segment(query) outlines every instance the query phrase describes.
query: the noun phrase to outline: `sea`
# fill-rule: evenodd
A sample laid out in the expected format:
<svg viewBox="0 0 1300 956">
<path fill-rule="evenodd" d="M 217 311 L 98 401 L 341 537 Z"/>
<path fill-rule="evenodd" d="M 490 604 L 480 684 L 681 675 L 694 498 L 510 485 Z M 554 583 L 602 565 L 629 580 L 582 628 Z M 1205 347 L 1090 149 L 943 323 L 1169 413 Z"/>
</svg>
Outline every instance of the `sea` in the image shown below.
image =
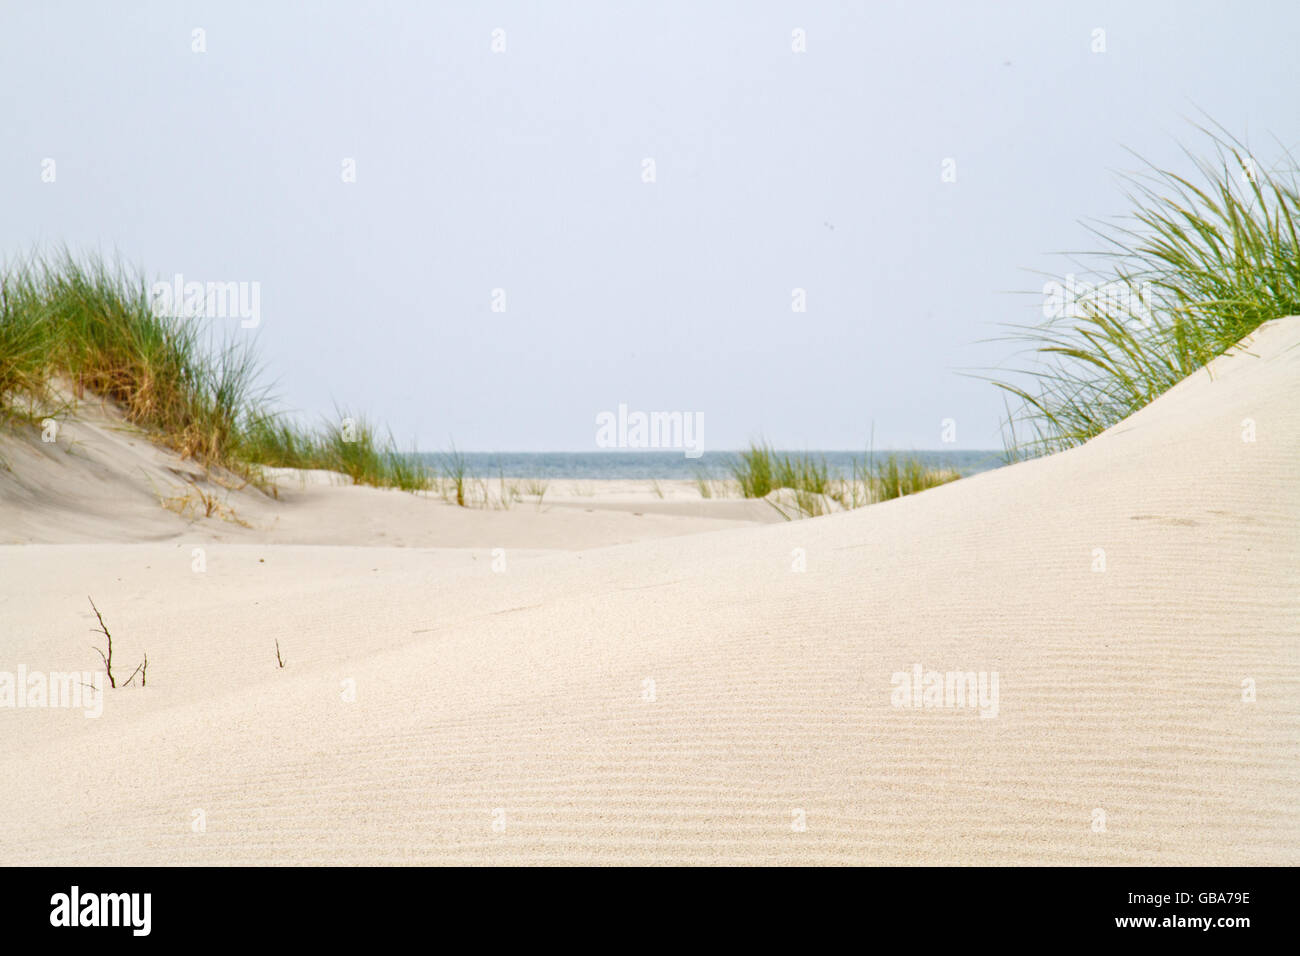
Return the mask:
<svg viewBox="0 0 1300 956">
<path fill-rule="evenodd" d="M 693 480 L 699 477 L 726 478 L 739 452 L 717 451 L 705 452 L 698 458 L 686 458 L 682 451 L 648 450 L 606 450 L 582 452 L 460 452 L 469 473 L 481 478 L 490 477 L 553 479 L 624 479 Z M 1003 450 L 876 450 L 870 455 L 877 464 L 892 454 L 918 458 L 929 467 L 953 469 L 965 476 L 999 467 L 1006 463 Z M 868 454 L 861 451 L 790 451 L 790 456 L 809 456 L 816 460 L 824 460 L 832 477 L 851 477 L 855 461 L 861 466 Z M 415 456 L 435 471 L 443 471 L 448 458 L 442 453 L 426 452 Z"/>
</svg>

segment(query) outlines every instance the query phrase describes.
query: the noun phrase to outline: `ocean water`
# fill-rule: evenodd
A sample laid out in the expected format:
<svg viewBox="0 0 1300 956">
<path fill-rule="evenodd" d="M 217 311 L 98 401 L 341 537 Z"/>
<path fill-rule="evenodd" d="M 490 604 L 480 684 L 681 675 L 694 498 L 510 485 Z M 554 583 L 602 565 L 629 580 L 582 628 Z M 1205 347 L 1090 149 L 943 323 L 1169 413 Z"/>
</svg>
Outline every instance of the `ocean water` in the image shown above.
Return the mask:
<svg viewBox="0 0 1300 956">
<path fill-rule="evenodd" d="M 496 477 L 499 473 L 509 478 L 568 479 L 675 479 L 692 480 L 702 473 L 714 479 L 729 476 L 728 463 L 736 457 L 736 452 L 705 452 L 698 458 L 688 460 L 681 451 L 645 450 L 609 450 L 589 452 L 462 452 L 469 472 L 479 478 Z M 928 450 L 924 451 L 903 451 L 898 454 L 918 457 L 928 466 L 954 469 L 964 476 L 999 467 L 1004 463 L 1002 450 Z M 834 451 L 789 452 L 824 459 L 832 476 L 850 477 L 854 460 L 862 462 L 865 452 Z M 440 453 L 420 453 L 416 457 L 435 470 L 441 470 L 445 460 Z M 891 452 L 874 451 L 876 462 L 886 458 Z"/>
</svg>

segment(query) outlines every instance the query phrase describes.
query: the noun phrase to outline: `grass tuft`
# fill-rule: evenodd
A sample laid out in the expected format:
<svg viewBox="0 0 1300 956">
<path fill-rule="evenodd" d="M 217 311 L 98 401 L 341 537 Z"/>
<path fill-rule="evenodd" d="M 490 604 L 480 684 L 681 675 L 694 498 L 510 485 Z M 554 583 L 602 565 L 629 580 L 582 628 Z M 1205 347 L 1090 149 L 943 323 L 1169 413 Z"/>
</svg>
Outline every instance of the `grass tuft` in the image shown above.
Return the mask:
<svg viewBox="0 0 1300 956">
<path fill-rule="evenodd" d="M 1128 177 L 1127 197 L 1135 210 L 1118 224 L 1093 226 L 1102 250 L 1090 255 L 1089 284 L 1110 291 L 1089 297 L 1039 325 L 1011 327 L 1013 339 L 1025 342 L 1035 362 L 1007 380 L 993 382 L 1020 403 L 1007 416 L 1007 457 L 1012 460 L 1061 450 L 1081 444 L 1135 412 L 1182 379 L 1224 353 L 1269 319 L 1300 313 L 1300 197 L 1295 159 L 1288 154 L 1277 169 L 1265 169 L 1242 143 L 1221 129 L 1199 128 L 1210 140 L 1205 156 L 1188 155 L 1195 172 L 1187 176 L 1147 164 L 1145 172 Z"/>
<path fill-rule="evenodd" d="M 883 462 L 873 467 L 869 461 L 863 473 L 867 476 L 873 501 L 884 501 L 920 492 L 955 480 L 960 476 L 954 471 L 928 467 L 915 457 L 904 457 L 891 453 Z"/>
<path fill-rule="evenodd" d="M 148 432 L 156 441 L 206 466 L 221 466 L 245 478 L 254 478 L 256 465 L 337 470 L 359 483 L 417 491 L 431 487 L 432 478 L 414 456 L 398 453 L 391 436 L 381 440 L 369 422 L 344 416 L 311 431 L 270 409 L 251 341 L 216 340 L 201 320 L 155 314 L 143 276 L 97 257 L 76 258 L 66 249 L 50 257 L 33 255 L 0 271 L 0 420 L 35 422 L 56 399 L 53 383 L 61 376 L 70 381 L 78 400 L 88 391 L 119 406 L 128 421 Z"/>
<path fill-rule="evenodd" d="M 730 461 L 731 475 L 740 488 L 743 497 L 764 497 L 780 489 L 790 489 L 790 506 L 802 516 L 817 516 L 833 510 L 832 502 L 847 510 L 925 490 L 960 478 L 956 471 L 931 467 L 915 456 L 892 454 L 878 464 L 870 453 L 863 459 L 853 461 L 851 476 L 832 476 L 825 458 L 777 452 L 768 443 L 754 442 Z M 702 477 L 699 486 L 706 487 Z"/>
</svg>

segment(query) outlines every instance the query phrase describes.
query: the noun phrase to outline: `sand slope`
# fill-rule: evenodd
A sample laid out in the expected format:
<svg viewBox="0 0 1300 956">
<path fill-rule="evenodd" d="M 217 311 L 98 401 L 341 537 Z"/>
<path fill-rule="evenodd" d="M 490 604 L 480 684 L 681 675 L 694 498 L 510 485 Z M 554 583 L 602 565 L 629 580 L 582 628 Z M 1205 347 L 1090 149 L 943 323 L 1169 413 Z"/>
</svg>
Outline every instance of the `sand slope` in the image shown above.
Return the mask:
<svg viewBox="0 0 1300 956">
<path fill-rule="evenodd" d="M 188 542 L 0 547 L 1 667 L 91 667 L 88 592 L 96 595 L 129 668 L 148 650 L 149 688 L 110 691 L 102 718 L 90 721 L 76 711 L 0 710 L 0 860 L 10 863 L 946 863 L 1297 864 L 1300 852 L 1300 317 L 1266 324 L 1250 342 L 1084 447 L 848 514 L 562 553 L 508 552 L 503 573 L 483 551 L 207 543 L 207 571 L 194 574 Z M 894 708 L 890 676 L 917 665 L 938 670 L 998 671 L 997 718 L 962 709 Z M 1254 420 L 1256 441 L 1242 442 L 1243 419 Z M 1244 679 L 1254 680 L 1257 700 L 1243 702 Z M 289 665 L 275 666 L 276 639 Z"/>
<path fill-rule="evenodd" d="M 119 543 L 157 541 L 188 543 L 342 544 L 405 547 L 499 547 L 570 550 L 784 520 L 778 511 L 761 501 L 700 497 L 693 481 L 549 481 L 542 496 L 522 494 L 531 483 L 514 482 L 522 501 L 504 494 L 498 479 L 483 475 L 471 490 L 483 507 L 461 508 L 432 493 L 410 494 L 396 490 L 354 486 L 344 475 L 269 468 L 262 486 L 221 470 L 208 471 L 151 442 L 110 405 L 92 399 L 72 406 L 70 390 L 62 391 L 72 411 L 57 415 L 56 441 L 47 442 L 31 431 L 0 432 L 0 544 Z M 210 513 L 203 495 L 217 503 Z"/>
</svg>

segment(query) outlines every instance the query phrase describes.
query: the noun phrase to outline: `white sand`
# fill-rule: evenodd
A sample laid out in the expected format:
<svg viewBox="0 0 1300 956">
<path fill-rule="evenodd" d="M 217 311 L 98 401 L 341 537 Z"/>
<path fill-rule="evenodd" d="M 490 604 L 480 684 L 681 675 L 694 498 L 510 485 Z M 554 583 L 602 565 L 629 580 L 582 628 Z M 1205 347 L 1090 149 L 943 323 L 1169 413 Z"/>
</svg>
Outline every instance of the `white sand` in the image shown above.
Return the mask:
<svg viewBox="0 0 1300 956">
<path fill-rule="evenodd" d="M 108 424 L 85 424 L 93 476 L 56 460 L 63 452 L 0 445 L 15 473 L 0 478 L 0 536 L 30 543 L 0 547 L 0 669 L 93 669 L 90 593 L 114 633 L 116 670 L 124 676 L 148 651 L 148 687 L 110 690 L 99 720 L 73 710 L 0 708 L 0 860 L 9 863 L 938 863 L 1297 864 L 1300 849 L 1300 317 L 1266 324 L 1248 347 L 1223 358 L 1085 447 L 850 513 L 787 524 L 757 502 L 692 500 L 680 486 L 662 500 L 644 488 L 568 494 L 548 510 L 470 511 L 391 492 L 316 484 L 258 503 L 247 488 L 231 501 L 252 529 L 214 518 L 189 525 L 157 506 L 132 475 L 175 463 L 139 440 L 128 459 Z M 998 714 L 891 706 L 892 674 L 925 668 L 999 673 Z M 75 473 L 81 500 L 52 485 Z M 192 572 L 193 547 L 204 548 L 206 572 Z M 506 570 L 493 572 L 493 547 L 505 548 Z M 1258 440 L 1241 441 L 1249 417 Z"/>
<path fill-rule="evenodd" d="M 415 495 L 395 490 L 353 486 L 342 474 L 264 469 L 278 491 L 277 500 L 235 475 L 211 474 L 148 441 L 110 406 L 83 404 L 72 418 L 61 420 L 54 444 L 0 433 L 0 545 L 139 542 L 370 545 L 410 547 L 577 549 L 786 520 L 766 502 L 735 497 L 702 499 L 694 481 L 609 481 L 557 479 L 546 482 L 543 495 L 527 494 L 530 481 L 507 479 L 506 508 L 500 479 L 485 477 L 469 490 L 477 506 L 463 509 L 433 493 Z M 213 496 L 219 505 L 214 515 L 207 517 L 201 495 Z M 522 501 L 507 493 L 513 486 Z"/>
</svg>

